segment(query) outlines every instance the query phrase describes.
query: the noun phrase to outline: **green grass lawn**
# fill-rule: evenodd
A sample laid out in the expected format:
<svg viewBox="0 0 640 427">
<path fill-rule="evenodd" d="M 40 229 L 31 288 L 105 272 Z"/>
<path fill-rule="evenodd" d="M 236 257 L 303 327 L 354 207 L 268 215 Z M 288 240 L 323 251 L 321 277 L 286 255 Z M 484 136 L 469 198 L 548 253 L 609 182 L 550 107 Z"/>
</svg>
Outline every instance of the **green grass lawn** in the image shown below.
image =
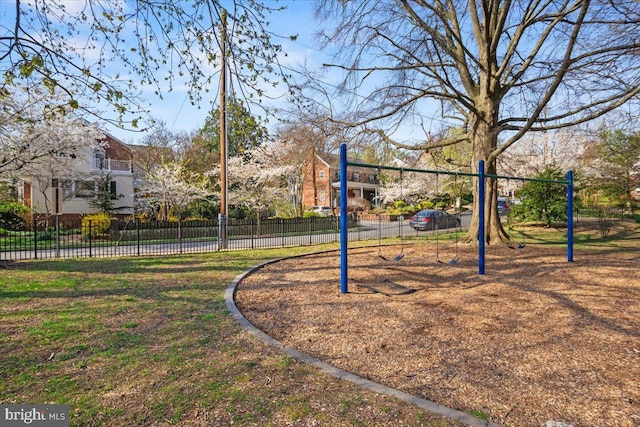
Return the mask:
<svg viewBox="0 0 640 427">
<path fill-rule="evenodd" d="M 110 259 L 84 259 L 17 262 L 0 271 L 0 403 L 52 403 L 70 405 L 71 425 L 143 426 L 148 425 L 289 425 L 295 422 L 325 425 L 451 425 L 455 424 L 393 399 L 360 389 L 352 384 L 334 379 L 284 356 L 243 331 L 225 309 L 224 290 L 237 274 L 264 260 L 319 249 L 306 247 L 282 250 L 244 251 L 170 257 Z"/>
</svg>

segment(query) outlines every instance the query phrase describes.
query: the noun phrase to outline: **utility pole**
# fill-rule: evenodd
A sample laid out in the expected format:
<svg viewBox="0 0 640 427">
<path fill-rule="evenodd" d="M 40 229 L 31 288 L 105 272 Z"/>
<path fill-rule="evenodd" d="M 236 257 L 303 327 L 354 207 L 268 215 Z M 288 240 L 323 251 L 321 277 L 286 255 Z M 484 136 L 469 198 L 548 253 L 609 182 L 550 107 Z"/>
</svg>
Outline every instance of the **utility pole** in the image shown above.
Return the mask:
<svg viewBox="0 0 640 427">
<path fill-rule="evenodd" d="M 226 113 L 226 55 L 227 35 L 226 31 L 227 21 L 227 13 L 225 9 L 222 9 L 221 16 L 221 60 L 220 83 L 220 169 L 221 173 L 220 184 L 220 212 L 218 218 L 218 231 L 219 249 L 227 249 L 227 213 L 228 203 L 227 199 L 228 185 L 227 179 L 228 175 L 227 164 L 228 156 L 227 152 Z"/>
</svg>

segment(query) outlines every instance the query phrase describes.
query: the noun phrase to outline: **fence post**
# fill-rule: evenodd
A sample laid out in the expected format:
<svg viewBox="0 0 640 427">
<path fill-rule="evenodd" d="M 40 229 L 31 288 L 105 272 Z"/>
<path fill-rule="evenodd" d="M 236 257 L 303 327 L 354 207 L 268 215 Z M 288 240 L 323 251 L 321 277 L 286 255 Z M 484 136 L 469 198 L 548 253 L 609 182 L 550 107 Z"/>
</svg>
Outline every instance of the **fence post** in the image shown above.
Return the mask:
<svg viewBox="0 0 640 427">
<path fill-rule="evenodd" d="M 141 250 L 140 243 L 140 219 L 136 220 L 136 228 L 137 246 L 137 256 L 140 256 L 140 248 Z"/>
<path fill-rule="evenodd" d="M 218 213 L 218 250 L 227 249 L 227 214 Z"/>
<path fill-rule="evenodd" d="M 279 218 L 280 223 L 281 227 L 281 243 L 282 247 L 285 247 L 285 233 L 284 218 Z"/>
<path fill-rule="evenodd" d="M 91 259 L 92 255 L 92 221 L 90 220 L 88 220 L 88 228 L 89 246 L 89 256 Z"/>
<path fill-rule="evenodd" d="M 254 249 L 254 234 L 255 234 L 254 230 L 254 226 L 253 219 L 250 220 L 250 225 L 251 243 L 251 249 Z"/>
<path fill-rule="evenodd" d="M 183 252 L 182 232 L 181 221 L 179 218 L 177 224 L 178 230 L 177 228 L 178 233 L 179 249 L 179 253 L 182 254 Z"/>
<path fill-rule="evenodd" d="M 34 215 L 33 222 L 33 232 L 34 252 L 34 259 L 38 259 L 37 242 L 37 220 Z"/>
<path fill-rule="evenodd" d="M 56 223 L 55 227 L 56 233 L 56 258 L 60 258 L 60 237 L 59 218 L 59 214 L 56 213 Z"/>
<path fill-rule="evenodd" d="M 109 230 L 109 246 L 111 249 L 111 255 L 114 256 L 116 255 L 118 249 L 119 241 L 120 226 L 119 219 L 111 218 Z"/>
</svg>

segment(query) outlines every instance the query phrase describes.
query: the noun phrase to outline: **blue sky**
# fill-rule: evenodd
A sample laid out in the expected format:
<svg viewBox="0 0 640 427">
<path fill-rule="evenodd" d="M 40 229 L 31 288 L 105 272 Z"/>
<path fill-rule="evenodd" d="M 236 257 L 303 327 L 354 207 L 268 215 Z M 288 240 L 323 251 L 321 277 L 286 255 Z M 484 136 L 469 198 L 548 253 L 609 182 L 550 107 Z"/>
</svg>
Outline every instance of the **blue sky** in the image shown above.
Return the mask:
<svg viewBox="0 0 640 427">
<path fill-rule="evenodd" d="M 267 14 L 268 30 L 283 37 L 273 39 L 273 43 L 282 45 L 284 52 L 288 55 L 280 57 L 280 62 L 295 78 L 297 74 L 293 70 L 304 64 L 309 69 L 316 70 L 322 73 L 322 79 L 329 89 L 338 83 L 343 73 L 335 68 L 322 67 L 323 63 L 334 62 L 324 46 L 319 46 L 314 37 L 321 24 L 313 16 L 315 0 L 263 0 L 266 5 L 276 8 L 284 6 L 285 10 Z M 192 105 L 188 95 L 186 81 L 174 81 L 171 93 L 168 86 L 161 88 L 162 100 L 154 93 L 156 89 L 153 85 L 139 85 L 140 97 L 154 119 L 164 122 L 169 130 L 190 132 L 201 127 L 210 111 L 216 108 L 218 103 L 218 92 L 219 70 L 211 67 L 209 71 L 213 81 L 202 93 L 203 99 L 199 105 Z M 123 142 L 140 143 L 146 132 L 138 130 L 125 130 L 90 116 L 89 120 L 96 121 L 99 126 Z M 11 24 L 15 18 L 15 0 L 0 0 L 0 14 L 2 31 L 11 32 Z M 82 28 L 82 22 L 68 23 L 75 26 L 66 37 L 71 46 L 80 49 L 87 45 L 88 31 Z M 120 78 L 124 85 L 130 80 L 132 89 L 140 79 L 116 61 L 112 61 L 107 64 L 102 63 L 111 75 L 122 73 Z M 63 7 L 70 16 L 78 16 L 86 9 L 88 0 L 56 0 L 54 4 L 58 7 Z M 93 106 L 101 117 L 116 121 L 118 116 L 111 106 L 103 102 Z M 406 123 L 394 134 L 401 140 L 412 140 L 415 123 Z M 89 67 L 101 60 L 99 48 L 85 51 L 84 56 Z M 263 103 L 270 107 L 286 107 L 288 100 L 286 96 L 282 96 L 276 101 L 265 99 Z M 286 94 L 286 89 L 283 85 L 270 93 L 275 96 Z M 20 0 L 23 8 L 33 8 L 33 0 Z M 161 82 L 168 71 L 160 69 L 156 76 Z M 341 99 L 334 97 L 331 101 L 334 107 L 341 108 L 340 103 Z M 270 131 L 273 131 L 278 122 L 272 119 L 268 125 Z M 259 108 L 253 108 L 252 114 L 264 114 Z M 139 129 L 145 129 L 149 123 L 141 123 Z M 231 6 L 232 0 L 218 0 L 224 5 L 227 1 Z M 129 46 L 120 46 L 120 48 L 137 47 L 134 42 Z M 60 31 L 69 31 L 65 26 L 61 25 Z M 123 9 L 127 8 L 128 1 L 123 1 Z M 125 117 L 125 121 L 135 118 L 130 115 Z M 293 35 L 298 35 L 296 40 L 289 39 Z M 360 87 L 359 91 L 366 91 L 367 87 Z M 369 78 L 368 84 L 373 84 L 373 78 Z M 36 18 L 35 31 L 39 30 Z"/>
<path fill-rule="evenodd" d="M 285 38 L 275 41 L 283 46 L 287 56 L 281 59 L 283 65 L 292 68 L 304 62 L 312 66 L 320 67 L 327 59 L 321 50 L 317 48 L 313 36 L 318 29 L 318 24 L 313 17 L 313 8 L 314 2 L 310 0 L 278 0 L 272 4 L 286 6 L 286 10 L 279 12 L 275 12 L 269 15 L 269 30 L 282 36 L 299 35 L 295 41 Z M 167 128 L 176 131 L 190 131 L 199 128 L 203 123 L 209 111 L 218 104 L 217 95 L 217 88 L 211 88 L 210 99 L 205 99 L 199 107 L 190 104 L 186 91 L 179 85 L 175 85 L 176 89 L 171 92 L 164 92 L 162 101 L 151 92 L 145 98 L 151 105 L 151 112 L 153 117 L 166 123 Z M 137 142 L 145 135 L 141 132 L 123 130 L 115 127 L 108 127 L 104 129 L 125 142 Z M 273 105 L 273 102 L 286 103 L 286 96 L 278 101 L 267 101 Z"/>
</svg>

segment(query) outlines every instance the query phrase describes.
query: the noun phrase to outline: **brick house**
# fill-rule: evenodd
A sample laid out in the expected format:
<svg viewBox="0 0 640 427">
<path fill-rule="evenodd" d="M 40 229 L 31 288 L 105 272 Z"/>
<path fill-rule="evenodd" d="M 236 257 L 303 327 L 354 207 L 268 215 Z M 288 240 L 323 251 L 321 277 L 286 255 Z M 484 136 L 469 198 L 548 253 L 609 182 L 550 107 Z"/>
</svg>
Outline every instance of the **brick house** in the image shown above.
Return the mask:
<svg viewBox="0 0 640 427">
<path fill-rule="evenodd" d="M 331 154 L 321 154 L 310 150 L 303 166 L 302 202 L 305 210 L 313 206 L 328 206 L 334 208 L 339 206 L 340 179 L 339 174 L 339 157 Z M 379 178 L 377 169 L 371 168 L 349 166 L 347 170 L 347 199 L 363 199 L 373 204 L 377 203 L 378 198 Z"/>
<path fill-rule="evenodd" d="M 132 164 L 132 151 L 123 143 L 109 134 L 105 134 L 106 143 L 103 150 L 82 150 L 71 154 L 65 153 L 44 158 L 34 164 L 20 175 L 19 193 L 24 204 L 30 208 L 33 215 L 42 216 L 60 215 L 61 219 L 77 219 L 86 214 L 96 213 L 97 209 L 91 206 L 89 202 L 95 196 L 99 180 L 109 177 L 109 191 L 112 195 L 117 215 L 121 217 L 133 215 L 134 195 Z"/>
</svg>

